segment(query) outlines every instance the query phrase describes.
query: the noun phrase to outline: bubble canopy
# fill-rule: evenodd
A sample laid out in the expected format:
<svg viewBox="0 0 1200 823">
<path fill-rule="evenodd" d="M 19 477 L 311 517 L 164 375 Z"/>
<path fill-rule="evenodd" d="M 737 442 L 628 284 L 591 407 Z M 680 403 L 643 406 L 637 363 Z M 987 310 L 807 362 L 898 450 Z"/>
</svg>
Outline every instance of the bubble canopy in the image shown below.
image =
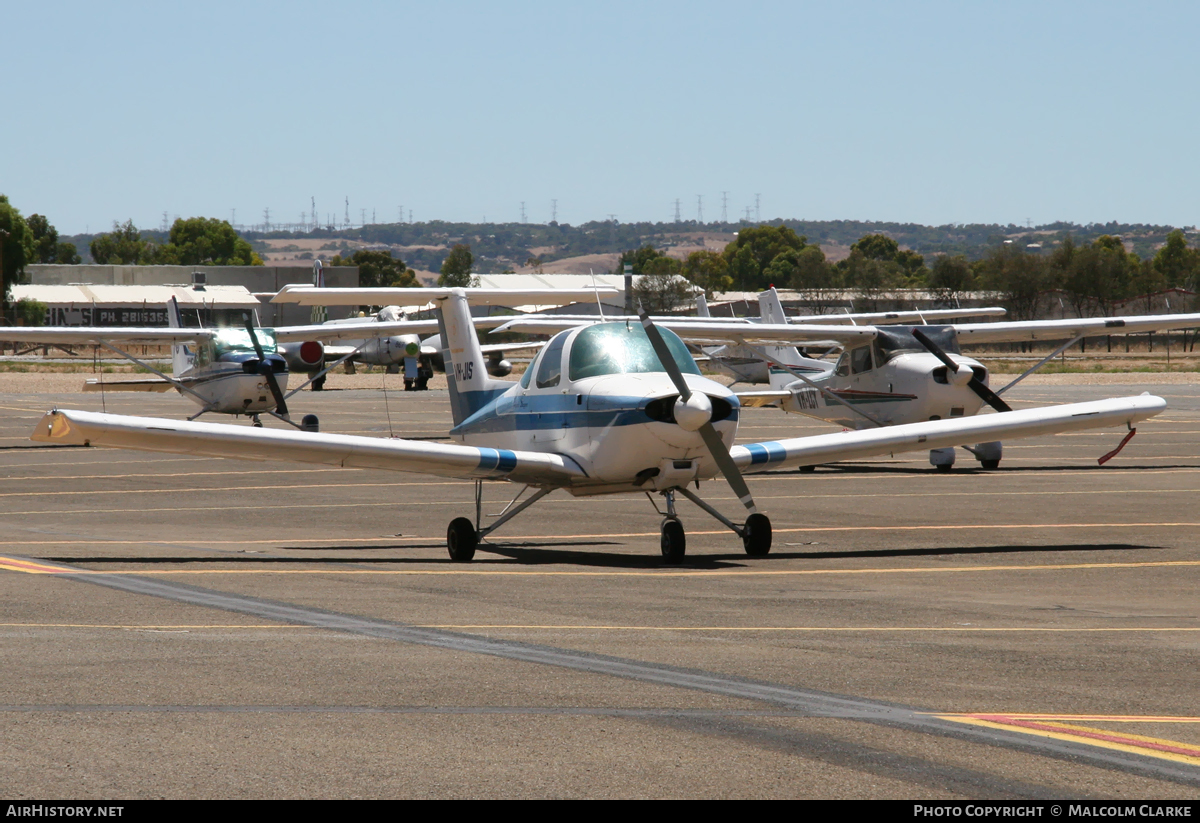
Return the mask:
<svg viewBox="0 0 1200 823">
<path fill-rule="evenodd" d="M 590 326 L 580 331 L 572 343 L 570 353 L 569 376 L 572 381 L 607 375 L 665 372 L 644 329 L 640 324 L 626 323 L 609 323 Z M 681 372 L 700 376 L 700 371 L 683 341 L 674 333 L 666 329 L 658 328 Z"/>
</svg>

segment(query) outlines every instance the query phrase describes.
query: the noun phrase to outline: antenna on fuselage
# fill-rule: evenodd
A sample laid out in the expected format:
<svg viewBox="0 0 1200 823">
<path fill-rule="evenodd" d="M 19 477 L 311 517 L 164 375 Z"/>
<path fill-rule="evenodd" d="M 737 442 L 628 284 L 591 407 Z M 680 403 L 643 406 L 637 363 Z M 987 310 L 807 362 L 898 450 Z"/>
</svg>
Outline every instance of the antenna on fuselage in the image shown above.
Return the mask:
<svg viewBox="0 0 1200 823">
<path fill-rule="evenodd" d="M 589 270 L 593 284 L 593 287 L 596 291 L 596 297 L 599 314 L 602 322 L 605 320 L 601 299 L 594 273 L 594 269 L 590 268 Z"/>
</svg>

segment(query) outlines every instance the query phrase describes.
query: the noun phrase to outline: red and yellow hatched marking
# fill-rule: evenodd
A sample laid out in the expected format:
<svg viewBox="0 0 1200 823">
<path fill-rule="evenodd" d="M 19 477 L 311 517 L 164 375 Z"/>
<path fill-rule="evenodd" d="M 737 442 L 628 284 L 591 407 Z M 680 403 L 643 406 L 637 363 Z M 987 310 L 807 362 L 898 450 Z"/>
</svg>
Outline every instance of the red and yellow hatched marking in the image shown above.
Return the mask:
<svg viewBox="0 0 1200 823">
<path fill-rule="evenodd" d="M 1079 725 L 1078 721 L 1108 723 L 1200 723 L 1200 717 L 1161 716 L 1014 714 L 975 713 L 971 714 L 938 714 L 939 718 L 973 725 L 1020 732 L 1038 736 L 1074 742 L 1200 766 L 1200 745 Z"/>
</svg>

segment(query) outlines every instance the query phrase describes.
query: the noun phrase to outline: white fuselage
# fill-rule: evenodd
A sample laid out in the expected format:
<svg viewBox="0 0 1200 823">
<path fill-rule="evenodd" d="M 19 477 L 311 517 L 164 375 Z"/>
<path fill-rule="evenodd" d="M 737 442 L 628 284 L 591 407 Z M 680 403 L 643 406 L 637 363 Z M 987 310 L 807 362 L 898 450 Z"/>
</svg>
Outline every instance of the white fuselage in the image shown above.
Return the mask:
<svg viewBox="0 0 1200 823">
<path fill-rule="evenodd" d="M 854 353 L 869 350 L 859 349 L 845 352 L 835 368 L 831 363 L 824 373 L 804 372 L 813 383 L 830 391 L 845 403 L 839 403 L 796 377 L 778 364 L 770 364 L 772 388 L 788 390 L 792 395 L 781 402 L 784 410 L 830 421 L 854 430 L 873 425 L 865 418 L 846 407 L 846 403 L 886 425 L 895 425 L 975 415 L 984 402 L 967 384 L 972 374 L 978 375 L 986 386 L 988 379 L 987 369 L 976 360 L 957 354 L 948 354 L 951 359 L 962 366 L 957 374 L 951 373 L 934 355 L 926 353 L 902 353 L 879 365 L 861 360 L 856 365 Z"/>
</svg>

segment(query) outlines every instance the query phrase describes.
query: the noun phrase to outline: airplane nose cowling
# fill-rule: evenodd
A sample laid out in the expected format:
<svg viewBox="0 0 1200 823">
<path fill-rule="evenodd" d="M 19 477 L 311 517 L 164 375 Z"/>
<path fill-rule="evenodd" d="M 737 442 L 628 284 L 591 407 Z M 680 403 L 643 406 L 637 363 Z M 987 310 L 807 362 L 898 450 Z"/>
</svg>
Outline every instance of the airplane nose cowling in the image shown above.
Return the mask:
<svg viewBox="0 0 1200 823">
<path fill-rule="evenodd" d="M 703 425 L 711 420 L 713 412 L 713 406 L 708 396 L 702 392 L 693 392 L 685 403 L 680 396 L 674 404 L 674 414 L 677 424 L 685 430 L 691 432 L 698 431 Z"/>
</svg>

